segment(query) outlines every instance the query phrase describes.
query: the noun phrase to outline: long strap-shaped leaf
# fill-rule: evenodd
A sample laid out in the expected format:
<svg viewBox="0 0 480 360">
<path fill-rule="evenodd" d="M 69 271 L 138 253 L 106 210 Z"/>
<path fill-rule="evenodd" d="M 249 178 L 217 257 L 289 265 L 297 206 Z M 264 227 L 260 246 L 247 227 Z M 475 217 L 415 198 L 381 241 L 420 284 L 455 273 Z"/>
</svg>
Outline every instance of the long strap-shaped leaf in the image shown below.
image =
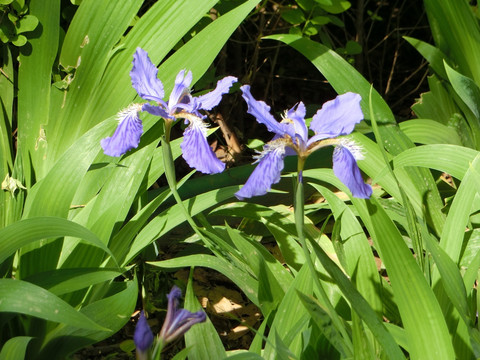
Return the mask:
<svg viewBox="0 0 480 360">
<path fill-rule="evenodd" d="M 19 150 L 23 155 L 27 187 L 31 185 L 32 178 L 30 161 L 35 170 L 37 179 L 42 177 L 45 163 L 44 156 L 48 148 L 44 130 L 48 122 L 49 113 L 51 78 L 52 67 L 57 54 L 60 28 L 60 0 L 31 0 L 30 5 L 30 13 L 39 19 L 40 24 L 35 32 L 41 32 L 40 36 L 35 36 L 29 40 L 32 46 L 31 53 L 19 56 L 21 65 L 18 70 L 18 120 Z"/>
<path fill-rule="evenodd" d="M 478 61 L 480 54 L 480 27 L 471 9 L 466 1 L 447 0 L 424 0 L 425 7 L 430 24 L 433 36 L 437 45 L 443 53 L 448 53 L 452 59 L 459 67 L 460 72 L 467 76 L 471 76 L 477 83 L 480 83 L 480 68 Z"/>
<path fill-rule="evenodd" d="M 108 331 L 108 330 L 92 321 L 90 318 L 79 312 L 62 300 L 48 291 L 40 287 L 24 281 L 8 279 L 0 279 L 0 292 L 2 295 L 2 300 L 0 303 L 0 312 L 11 312 L 24 314 L 33 316 L 47 320 L 67 324 L 78 328 Z"/>
<path fill-rule="evenodd" d="M 440 307 L 434 294 L 395 225 L 377 201 L 373 199 L 368 202 L 354 198 L 352 200 L 373 239 L 375 245 L 384 263 L 395 294 L 396 302 L 400 312 L 405 330 L 406 330 L 412 359 L 451 359 L 455 357 L 451 338 Z"/>
<path fill-rule="evenodd" d="M 0 230 L 0 263 L 2 262 L 16 251 L 24 246 L 43 239 L 67 236 L 70 236 L 82 239 L 88 243 L 103 250 L 113 257 L 111 252 L 106 245 L 101 242 L 96 235 L 86 228 L 78 224 L 62 218 L 52 217 L 35 217 L 37 218 L 25 219 L 17 222 L 5 228 Z"/>
</svg>

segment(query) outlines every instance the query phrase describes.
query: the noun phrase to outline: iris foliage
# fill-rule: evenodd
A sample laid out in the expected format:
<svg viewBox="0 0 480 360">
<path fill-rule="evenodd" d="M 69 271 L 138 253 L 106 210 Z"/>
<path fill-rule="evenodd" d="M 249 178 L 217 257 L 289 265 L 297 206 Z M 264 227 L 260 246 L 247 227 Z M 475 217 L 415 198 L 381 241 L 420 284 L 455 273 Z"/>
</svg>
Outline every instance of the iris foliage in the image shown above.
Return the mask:
<svg viewBox="0 0 480 360">
<path fill-rule="evenodd" d="M 191 37 L 186 35 L 218 1 L 212 0 L 157 1 L 145 11 L 140 0 L 82 0 L 65 34 L 60 26 L 61 0 L 30 0 L 28 14 L 39 21 L 21 51 L 3 45 L 0 81 L 0 174 L 3 190 L 0 194 L 0 359 L 63 359 L 85 347 L 112 336 L 126 324 L 136 308 L 145 273 L 153 269 L 168 272 L 184 267 L 207 267 L 226 275 L 260 311 L 262 319 L 248 350 L 226 350 L 210 320 L 194 325 L 185 335 L 186 350 L 178 356 L 191 359 L 301 359 L 318 358 L 401 359 L 474 359 L 480 357 L 477 287 L 480 258 L 479 246 L 480 130 L 480 25 L 468 1 L 424 0 L 435 44 L 406 39 L 428 60 L 431 68 L 430 89 L 412 109 L 420 118 L 398 123 L 385 101 L 343 56 L 311 38 L 312 32 L 296 31 L 267 37 L 297 50 L 323 74 L 338 94 L 357 94 L 363 119 L 362 126 L 319 139 L 323 141 L 346 134 L 350 142 L 333 144 L 361 148 L 363 156 L 349 162 L 356 170 L 356 184 L 362 184 L 363 195 L 355 197 L 331 169 L 331 155 L 323 147 L 303 163 L 302 153 L 310 145 L 302 106 L 290 110 L 290 120 L 302 119 L 303 129 L 272 131 L 285 139 L 297 153 L 301 166 L 281 168 L 257 194 L 251 187 L 243 198 L 264 194 L 272 184 L 275 191 L 243 202 L 235 198 L 254 168 L 250 165 L 202 170 L 191 147 L 212 132 L 180 113 L 186 111 L 203 121 L 204 110 L 211 110 L 207 95 L 216 85 L 183 99 L 175 95 L 175 80 L 194 85 L 207 71 L 231 34 L 252 11 L 260 11 L 259 0 L 225 1 L 228 10 Z M 137 48 L 146 50 L 154 74 L 162 84 L 158 99 L 145 94 L 130 74 Z M 194 233 L 183 239 L 195 249 L 168 260 L 157 261 L 157 249 L 172 242 L 171 230 L 188 227 Z M 318 6 L 322 17 L 345 10 L 347 1 L 327 0 L 298 1 L 303 24 L 309 11 Z M 120 109 L 130 109 L 126 114 L 136 136 L 110 152 Z M 192 178 L 193 171 L 179 180 L 173 162 L 183 153 L 189 165 L 211 175 Z M 190 279 L 186 285 L 184 314 L 202 314 Z M 170 128 L 178 117 L 186 120 L 185 138 L 170 139 Z M 281 251 L 281 260 L 270 254 L 261 242 L 273 238 Z M 373 185 L 373 189 L 359 181 L 357 165 Z M 169 186 L 152 186 L 164 175 Z M 309 201 L 313 193 L 322 195 L 323 202 Z M 314 117 L 309 129 L 321 133 Z M 452 176 L 449 185 L 443 181 L 442 172 Z M 252 97 L 247 104 L 262 107 Z M 249 95 L 249 87 L 242 87 L 244 97 Z M 168 102 L 165 93 L 179 101 Z"/>
</svg>

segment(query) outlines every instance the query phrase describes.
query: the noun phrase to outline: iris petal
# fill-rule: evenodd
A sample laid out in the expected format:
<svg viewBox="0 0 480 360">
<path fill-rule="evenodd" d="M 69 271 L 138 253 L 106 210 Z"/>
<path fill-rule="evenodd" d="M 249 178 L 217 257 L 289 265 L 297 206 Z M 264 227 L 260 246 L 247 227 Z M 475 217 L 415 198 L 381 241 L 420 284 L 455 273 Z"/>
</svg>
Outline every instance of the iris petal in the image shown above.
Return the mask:
<svg viewBox="0 0 480 360">
<path fill-rule="evenodd" d="M 273 148 L 262 157 L 259 163 L 250 176 L 245 184 L 235 195 L 240 200 L 257 196 L 264 195 L 270 190 L 272 185 L 279 182 L 284 165 L 283 160 L 285 156 L 285 147 L 278 146 L 278 147 Z"/>
<path fill-rule="evenodd" d="M 114 157 L 118 157 L 122 155 L 133 148 L 137 148 L 140 141 L 140 138 L 143 132 L 143 126 L 141 121 L 138 116 L 136 109 L 132 108 L 120 114 L 122 118 L 112 137 L 105 138 L 100 141 L 105 154 Z"/>
<path fill-rule="evenodd" d="M 187 103 L 190 101 L 186 101 L 182 98 L 186 95 L 190 96 L 190 91 L 189 87 L 192 81 L 192 74 L 189 70 L 185 75 L 185 70 L 181 70 L 177 75 L 175 80 L 175 84 L 168 101 L 168 106 L 170 109 L 170 113 L 174 112 L 176 105 L 180 102 Z"/>
<path fill-rule="evenodd" d="M 369 184 L 365 184 L 355 159 L 351 152 L 345 147 L 341 146 L 337 146 L 334 151 L 333 156 L 333 170 L 335 174 L 349 189 L 354 197 L 368 199 L 372 194 L 372 189 Z"/>
<path fill-rule="evenodd" d="M 360 106 L 361 96 L 358 94 L 349 92 L 338 96 L 333 100 L 326 102 L 318 112 L 314 115 L 309 128 L 314 131 L 318 139 L 333 138 L 342 135 L 350 134 L 354 129 L 355 125 L 363 119 L 363 114 Z"/>
<path fill-rule="evenodd" d="M 167 296 L 168 302 L 167 314 L 164 323 L 160 332 L 159 337 L 164 343 L 170 342 L 181 336 L 195 324 L 206 320 L 206 314 L 202 311 L 198 311 L 193 313 L 184 309 L 178 309 L 179 301 L 181 294 L 181 290 L 175 285 Z"/>
<path fill-rule="evenodd" d="M 145 352 L 149 349 L 152 344 L 154 339 L 153 334 L 144 315 L 144 311 L 141 311 L 139 319 L 135 328 L 134 336 L 133 338 L 137 351 Z"/>
<path fill-rule="evenodd" d="M 154 64 L 151 61 L 146 51 L 140 48 L 137 48 L 133 60 L 133 67 L 130 74 L 132 85 L 140 96 L 141 97 L 146 100 L 151 100 L 161 102 L 163 98 L 164 94 L 163 84 L 157 77 L 158 70 Z"/>
<path fill-rule="evenodd" d="M 184 137 L 181 146 L 183 159 L 184 158 L 189 166 L 203 173 L 208 174 L 221 173 L 225 168 L 225 164 L 218 159 L 212 150 L 206 139 L 206 126 L 201 119 L 194 120 L 190 119 L 190 124 L 185 130 L 183 135 Z"/>
<path fill-rule="evenodd" d="M 142 109 L 142 111 L 146 111 L 151 114 L 153 115 L 162 117 L 166 119 L 170 119 L 174 120 L 176 118 L 168 114 L 168 113 L 163 107 L 159 106 L 157 106 L 146 103 L 147 104 L 143 104 Z"/>
<path fill-rule="evenodd" d="M 291 120 L 294 123 L 289 125 L 291 128 L 293 124 L 293 131 L 289 131 L 289 135 L 294 139 L 299 136 L 303 144 L 306 144 L 308 140 L 308 130 L 305 123 L 306 108 L 303 102 L 299 102 L 299 103 L 286 112 L 286 118 Z"/>
<path fill-rule="evenodd" d="M 222 98 L 222 95 L 228 93 L 230 88 L 234 82 L 237 82 L 237 78 L 232 76 L 228 76 L 218 81 L 215 89 L 208 93 L 197 97 L 198 102 L 201 109 L 206 110 L 210 110 L 219 104 Z"/>
<path fill-rule="evenodd" d="M 283 124 L 278 123 L 275 119 L 270 112 L 270 107 L 265 102 L 261 101 L 257 101 L 251 94 L 249 85 L 245 85 L 240 88 L 243 93 L 242 95 L 248 105 L 247 112 L 255 117 L 258 122 L 266 126 L 268 130 L 274 133 L 283 137 L 285 134 L 285 130 Z"/>
<path fill-rule="evenodd" d="M 184 309 L 179 309 L 175 315 L 174 321 L 168 330 L 166 334 L 165 342 L 170 342 L 186 333 L 192 326 L 198 323 L 206 321 L 206 314 L 201 310 L 193 313 L 189 311 Z"/>
</svg>

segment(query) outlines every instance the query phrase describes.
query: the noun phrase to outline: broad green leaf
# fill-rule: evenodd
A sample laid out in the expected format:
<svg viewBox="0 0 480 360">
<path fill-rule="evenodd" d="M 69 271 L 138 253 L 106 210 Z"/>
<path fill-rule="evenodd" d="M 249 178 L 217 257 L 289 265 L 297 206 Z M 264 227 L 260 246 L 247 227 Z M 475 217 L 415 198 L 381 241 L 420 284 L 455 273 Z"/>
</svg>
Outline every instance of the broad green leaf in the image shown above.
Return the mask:
<svg viewBox="0 0 480 360">
<path fill-rule="evenodd" d="M 304 22 L 306 20 L 303 12 L 301 9 L 295 8 L 297 9 L 290 9 L 285 11 L 281 13 L 282 18 L 286 21 L 291 24 L 300 24 Z"/>
<path fill-rule="evenodd" d="M 13 118 L 12 116 L 14 96 L 15 70 L 14 69 L 12 55 L 9 46 L 1 46 L 1 56 L 4 62 L 2 69 L 5 75 L 0 75 L 0 93 L 2 94 L 0 100 L 0 171 L 1 177 L 0 181 L 2 183 L 7 173 L 16 178 L 10 171 L 13 167 L 14 158 L 11 131 Z M 0 191 L 0 229 L 17 220 L 19 214 L 22 210 L 23 204 L 23 196 L 14 198 L 10 193 L 4 191 Z M 18 162 L 17 165 L 21 170 L 20 160 L 22 155 L 17 155 Z M 20 202 L 19 208 L 16 212 L 16 202 Z"/>
<path fill-rule="evenodd" d="M 75 221 L 81 223 L 107 242 L 115 228 L 124 221 L 130 211 L 131 205 L 136 197 L 142 185 L 144 186 L 144 178 L 149 168 L 153 151 L 156 146 L 156 141 L 138 149 L 129 156 L 123 157 L 115 166 L 104 185 L 101 192 L 96 197 L 94 201 L 87 205 L 88 209 L 84 209 L 75 217 Z M 93 253 L 92 249 L 82 244 L 76 244 L 75 248 L 70 247 L 76 243 L 70 242 L 62 249 L 62 256 L 59 263 L 63 267 L 98 266 L 103 259 L 104 255 L 100 252 Z"/>
<path fill-rule="evenodd" d="M 255 353 L 249 352 L 241 352 L 235 351 L 235 353 L 231 355 L 230 355 L 225 359 L 238 360 L 263 360 L 263 357 Z"/>
<path fill-rule="evenodd" d="M 215 215 L 241 217 L 259 221 L 266 226 L 277 242 L 284 258 L 287 264 L 298 270 L 305 262 L 303 252 L 297 241 L 295 226 L 292 215 L 288 210 L 280 212 L 278 208 L 274 209 L 257 204 L 238 202 L 224 205 L 217 208 L 211 213 Z"/>
<path fill-rule="evenodd" d="M 24 360 L 27 347 L 32 337 L 26 336 L 17 336 L 6 341 L 1 350 L 0 355 L 0 360 Z"/>
<path fill-rule="evenodd" d="M 31 1 L 29 7 L 29 13 L 37 19 L 42 25 L 41 36 L 33 36 L 30 40 L 31 52 L 25 53 L 21 52 L 19 60 L 21 64 L 18 70 L 18 128 L 19 150 L 23 155 L 27 189 L 31 186 L 33 178 L 40 179 L 44 174 L 42 170 L 45 164 L 45 156 L 48 142 L 45 136 L 45 128 L 49 119 L 50 90 L 53 64 L 57 55 L 60 29 L 60 0 L 46 0 L 44 1 Z M 30 161 L 34 169 L 35 174 L 30 173 Z"/>
<path fill-rule="evenodd" d="M 287 336 L 291 340 L 286 344 L 290 350 L 300 359 L 302 347 L 302 339 L 301 335 L 302 331 L 306 330 L 308 326 L 308 320 L 307 311 L 298 297 L 297 290 L 309 295 L 313 295 L 313 283 L 311 278 L 311 274 L 307 266 L 303 266 L 295 278 L 282 300 L 279 306 L 273 321 L 271 325 L 267 343 L 266 343 L 263 355 L 264 359 L 275 359 L 279 354 L 275 335 L 285 342 Z"/>
<path fill-rule="evenodd" d="M 20 47 L 24 46 L 27 42 L 27 38 L 23 35 L 15 35 L 15 37 L 11 40 L 12 44 L 18 47 Z"/>
<path fill-rule="evenodd" d="M 433 292 L 430 288 L 398 230 L 382 208 L 374 198 L 369 201 L 353 198 L 352 201 L 359 213 L 373 239 L 376 248 L 386 268 L 407 335 L 411 359 L 451 359 L 455 357 L 450 335 L 442 312 Z"/>
<path fill-rule="evenodd" d="M 473 78 L 476 83 L 480 83 L 480 66 L 478 66 L 478 59 L 480 55 L 480 27 L 478 22 L 469 6 L 467 1 L 445 0 L 424 0 L 424 3 L 431 29 L 432 34 L 436 44 L 443 53 L 448 54 L 452 61 L 459 66 L 458 70 L 463 74 Z"/>
<path fill-rule="evenodd" d="M 405 151 L 395 157 L 393 161 L 393 164 L 395 168 L 407 166 L 419 166 L 434 169 L 445 172 L 460 180 L 462 180 L 470 165 L 478 154 L 478 151 L 468 148 L 455 145 L 443 144 L 419 146 Z"/>
<path fill-rule="evenodd" d="M 351 3 L 349 1 L 339 0 L 330 0 L 332 4 L 330 5 L 327 4 L 323 1 L 317 0 L 314 0 L 321 4 L 321 7 L 328 12 L 334 14 L 339 14 L 346 11 L 347 10 L 351 7 Z"/>
<path fill-rule="evenodd" d="M 268 276 L 275 276 L 270 280 L 271 284 L 259 284 L 260 287 L 265 286 L 279 286 L 284 291 L 279 291 L 282 298 L 284 293 L 290 286 L 293 279 L 291 274 L 284 267 L 262 244 L 250 240 L 241 235 L 239 232 L 234 230 L 227 224 L 226 227 L 229 235 L 239 252 L 244 255 L 245 260 L 252 270 L 253 274 L 260 274 L 262 267 L 268 267 Z"/>
<path fill-rule="evenodd" d="M 260 0 L 248 0 L 234 9 L 223 15 L 209 25 L 165 61 L 159 68 L 159 72 L 168 74 L 169 78 L 173 80 L 177 73 L 185 67 L 185 59 L 188 59 L 188 68 L 193 72 L 193 82 L 199 79 L 212 63 L 215 57 L 223 47 L 225 43 L 230 36 Z M 204 54 L 201 56 L 190 56 L 193 54 Z M 210 41 L 214 37 L 216 41 Z"/>
<path fill-rule="evenodd" d="M 472 79 L 457 72 L 446 63 L 444 63 L 448 78 L 453 88 L 460 98 L 468 107 L 475 117 L 476 118 L 469 120 L 471 118 L 468 116 L 469 124 L 478 148 L 480 141 L 480 88 Z"/>
<path fill-rule="evenodd" d="M 224 347 L 216 330 L 208 316 L 205 322 L 196 324 L 185 334 L 185 345 L 194 349 L 189 355 L 189 359 L 194 360 L 221 359 L 226 358 Z M 185 296 L 185 309 L 186 309 L 192 312 L 198 311 L 201 307 L 194 293 L 193 288 L 192 277 L 190 275 Z"/>
<path fill-rule="evenodd" d="M 17 34 L 32 31 L 36 28 L 39 22 L 39 21 L 36 16 L 31 15 L 27 15 L 23 17 L 22 17 L 18 23 L 16 24 L 17 30 Z"/>
<path fill-rule="evenodd" d="M 116 46 L 140 8 L 143 2 L 132 0 L 127 0 L 120 2 L 114 2 L 106 0 L 89 0 L 83 2 L 75 13 L 64 39 L 59 60 L 60 65 L 68 72 L 72 73 L 73 77 L 68 90 L 63 91 L 52 89 L 56 96 L 52 98 L 50 119 L 47 129 L 47 139 L 48 145 L 47 161 L 52 164 L 81 136 L 101 119 L 93 124 L 82 119 L 86 112 L 93 104 L 91 100 L 96 91 L 102 90 L 100 84 L 106 68 L 115 52 L 111 50 Z"/>
<path fill-rule="evenodd" d="M 430 252 L 436 265 L 441 278 L 441 282 L 442 288 L 437 288 L 437 295 L 439 292 L 443 295 L 443 289 L 458 313 L 463 323 L 463 327 L 467 329 L 470 334 L 471 340 L 466 345 L 466 351 L 472 349 L 476 356 L 478 358 L 480 348 L 478 342 L 475 344 L 476 337 L 478 341 L 478 331 L 474 326 L 467 298 L 467 294 L 461 274 L 457 265 L 450 257 L 440 246 L 436 241 L 428 235 L 424 237 L 427 248 Z"/>
<path fill-rule="evenodd" d="M 79 139 L 63 154 L 61 158 L 42 180 L 36 183 L 27 196 L 24 214 L 24 218 L 38 216 L 58 216 L 67 217 L 76 190 L 100 150 L 99 142 L 106 132 L 113 127 L 114 123 L 104 122 L 92 129 Z M 51 195 L 56 193 L 56 197 Z"/>
<path fill-rule="evenodd" d="M 365 225 L 384 264 L 392 286 L 393 292 L 408 338 L 411 358 L 423 359 L 428 357 L 435 359 L 441 356 L 446 359 L 453 357 L 453 349 L 451 341 L 441 309 L 421 270 L 417 265 L 410 251 L 398 230 L 383 209 L 373 198 L 369 201 L 351 198 L 352 202 Z M 314 170 L 318 175 L 310 178 L 319 179 L 334 184 L 341 188 L 341 184 L 331 170 Z M 351 300 L 352 306 L 360 302 Z M 360 315 L 365 314 L 363 310 L 356 313 Z M 310 175 L 305 171 L 304 179 Z M 366 322 L 372 318 L 361 318 Z M 343 283 L 338 282 L 340 278 L 336 280 L 339 286 Z M 346 296 L 349 292 L 343 292 Z M 372 326 L 368 326 L 373 332 Z M 334 269 L 332 266 L 327 269 Z"/>
<path fill-rule="evenodd" d="M 314 242 L 311 242 L 315 253 L 317 257 L 328 272 L 336 282 L 340 288 L 343 294 L 349 301 L 351 305 L 357 314 L 369 327 L 378 342 L 382 345 L 385 352 L 390 359 L 403 359 L 404 356 L 398 346 L 383 325 L 379 317 L 370 306 L 366 300 L 362 296 L 355 288 L 340 269 L 334 263 Z"/>
<path fill-rule="evenodd" d="M 444 53 L 436 47 L 425 42 L 417 39 L 406 36 L 402 37 L 409 42 L 429 63 L 430 67 L 440 76 L 444 79 L 446 79 L 447 75 L 445 71 L 444 62 L 447 59 Z"/>
<path fill-rule="evenodd" d="M 480 169 L 480 155 L 477 155 L 468 168 L 468 170 L 465 174 L 450 208 L 440 240 L 440 246 L 457 265 L 460 261 L 460 257 L 463 246 L 463 241 L 465 233 L 465 229 L 468 222 L 472 207 L 473 202 L 478 192 L 478 185 L 477 180 Z"/>
<path fill-rule="evenodd" d="M 415 143 L 424 144 L 449 144 L 462 146 L 461 140 L 455 128 L 444 125 L 434 120 L 424 119 L 414 119 L 401 122 L 399 125 L 400 129 Z"/>
<path fill-rule="evenodd" d="M 301 301 L 303 305 L 308 312 L 312 319 L 320 330 L 328 340 L 333 347 L 340 353 L 343 358 L 347 357 L 342 347 L 342 340 L 338 333 L 334 329 L 330 316 L 328 314 L 322 307 L 316 299 L 311 296 L 308 296 L 297 290 L 297 295 Z"/>
<path fill-rule="evenodd" d="M 96 246 L 112 256 L 110 250 L 88 229 L 78 224 L 62 218 L 48 217 L 37 217 L 19 221 L 3 229 L 0 229 L 0 256 L 0 263 L 16 251 L 24 246 L 43 239 L 53 238 L 67 236 L 77 237 L 87 242 L 91 245 Z"/>
<path fill-rule="evenodd" d="M 137 47 L 142 48 L 147 51 L 151 60 L 155 64 L 159 64 L 190 29 L 215 5 L 218 0 L 186 0 L 182 1 L 170 0 L 156 1 L 148 10 L 135 24 L 126 36 L 120 47 L 113 53 L 107 68 L 98 87 L 93 92 L 88 107 L 83 109 L 82 122 L 87 122 L 91 126 L 111 116 L 130 104 L 137 95 L 131 84 L 129 73 L 131 71 L 133 55 Z M 174 74 L 159 72 L 159 77 L 164 84 L 166 96 L 172 90 L 177 70 Z M 180 65 L 193 71 L 194 83 L 202 74 L 198 71 L 194 71 L 188 63 L 194 58 L 188 55 L 181 60 Z M 202 52 L 202 57 L 211 57 L 210 65 L 216 55 Z"/>
<path fill-rule="evenodd" d="M 101 330 L 105 331 L 108 330 L 95 322 L 89 317 L 76 310 L 68 304 L 45 289 L 24 281 L 8 279 L 0 279 L 0 291 L 3 295 L 0 304 L 0 312 L 11 312 L 34 316 L 46 320 L 60 323 L 82 329 Z"/>
<path fill-rule="evenodd" d="M 176 258 L 168 260 L 153 262 L 147 262 L 147 264 L 166 269 L 173 269 L 192 266 L 200 266 L 213 269 L 223 274 L 231 279 L 245 294 L 255 305 L 259 306 L 258 293 L 257 295 L 258 287 L 258 281 L 248 274 L 241 271 L 230 263 L 214 256 L 202 254 L 196 254 L 198 255 L 193 255 Z"/>
<path fill-rule="evenodd" d="M 104 298 L 84 306 L 79 313 L 86 317 L 92 319 L 104 328 L 99 330 L 95 329 L 76 328 L 71 326 L 58 326 L 48 334 L 43 347 L 40 352 L 39 357 L 55 360 L 62 360 L 66 358 L 75 351 L 110 337 L 117 332 L 122 329 L 129 320 L 136 306 L 138 295 L 138 284 L 136 278 L 132 281 L 122 282 L 112 282 L 109 287 L 109 291 Z"/>
<path fill-rule="evenodd" d="M 378 295 L 381 291 L 381 284 L 372 250 L 367 238 L 360 224 L 350 208 L 334 194 L 324 187 L 317 184 L 312 183 L 312 185 L 324 196 L 328 203 L 337 222 L 341 224 L 340 236 L 342 244 L 337 246 L 337 250 L 341 245 L 341 249 L 346 259 L 346 269 L 350 277 L 355 278 L 355 286 L 360 293 L 364 296 L 372 308 L 376 311 L 378 315 L 382 315 L 382 302 Z"/>
<path fill-rule="evenodd" d="M 115 269 L 101 268 L 70 268 L 68 269 L 59 269 L 44 273 L 39 273 L 31 276 L 26 279 L 25 280 L 46 289 L 57 296 L 68 293 L 95 285 L 95 284 L 108 281 L 122 275 L 122 272 Z"/>
<path fill-rule="evenodd" d="M 178 204 L 169 208 L 150 221 L 136 237 L 123 263 L 128 264 L 142 249 L 152 242 L 165 234 L 170 230 L 186 221 L 182 210 Z M 210 191 L 192 198 L 183 201 L 184 205 L 190 211 L 191 217 L 199 212 L 203 211 L 233 197 L 235 192 L 238 191 L 238 186 L 232 186 Z"/>
</svg>

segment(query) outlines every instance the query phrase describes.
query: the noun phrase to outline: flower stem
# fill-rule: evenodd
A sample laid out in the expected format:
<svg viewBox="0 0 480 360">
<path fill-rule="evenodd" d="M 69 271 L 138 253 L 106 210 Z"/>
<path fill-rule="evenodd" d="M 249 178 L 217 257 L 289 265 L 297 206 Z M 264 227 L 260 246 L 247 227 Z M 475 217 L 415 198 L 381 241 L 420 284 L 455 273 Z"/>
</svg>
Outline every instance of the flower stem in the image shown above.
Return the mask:
<svg viewBox="0 0 480 360">
<path fill-rule="evenodd" d="M 154 349 L 152 353 L 151 359 L 154 360 L 159 360 L 161 359 L 161 355 L 163 348 L 164 344 L 162 339 L 158 338 L 157 339 Z"/>
<path fill-rule="evenodd" d="M 172 155 L 171 146 L 165 135 L 162 138 L 162 144 L 163 156 L 164 168 L 167 182 L 174 197 L 178 205 L 181 209 L 184 215 L 186 220 L 192 228 L 197 235 L 203 240 L 204 244 L 212 246 L 212 244 L 201 232 L 185 206 L 178 192 L 177 187 L 177 183 L 175 173 L 173 156 Z M 166 126 L 165 131 L 169 131 Z"/>
<path fill-rule="evenodd" d="M 322 303 L 326 307 L 326 311 L 332 321 L 334 326 L 344 340 L 343 342 L 345 346 L 345 352 L 353 356 L 353 344 L 339 316 L 330 302 L 326 293 L 320 281 L 309 251 L 304 234 L 304 190 L 302 178 L 302 173 L 301 169 L 298 173 L 294 207 L 295 221 L 298 238 L 304 252 L 305 258 L 313 279 Z"/>
</svg>

